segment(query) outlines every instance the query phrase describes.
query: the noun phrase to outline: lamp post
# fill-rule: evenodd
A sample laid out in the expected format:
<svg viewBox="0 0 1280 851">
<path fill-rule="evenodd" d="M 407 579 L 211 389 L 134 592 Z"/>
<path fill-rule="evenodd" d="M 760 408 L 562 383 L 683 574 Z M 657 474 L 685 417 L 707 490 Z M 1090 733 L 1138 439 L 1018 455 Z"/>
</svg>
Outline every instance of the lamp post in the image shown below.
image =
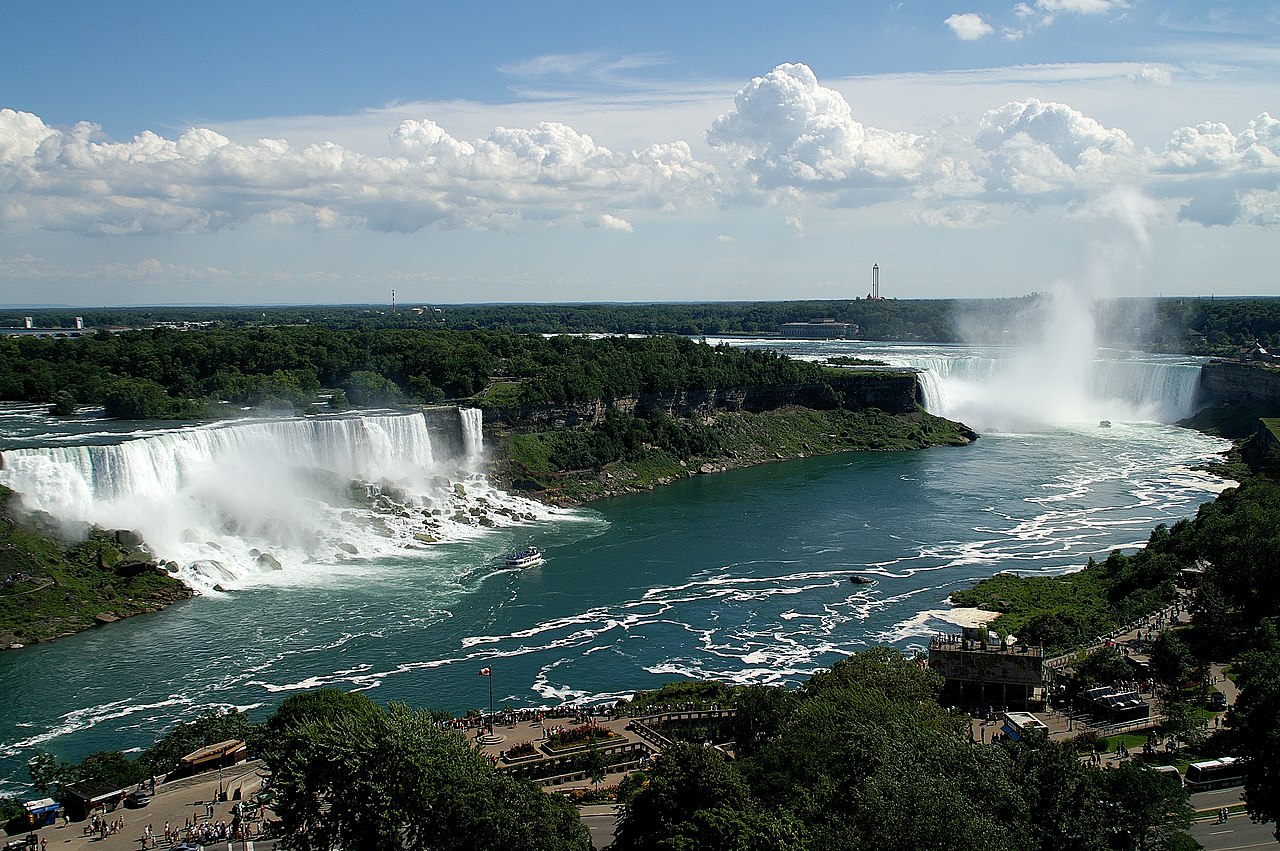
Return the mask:
<svg viewBox="0 0 1280 851">
<path fill-rule="evenodd" d="M 489 688 L 489 723 L 493 724 L 493 697 L 492 672 L 490 667 L 484 667 L 479 670 L 479 675 L 487 679 Z"/>
</svg>

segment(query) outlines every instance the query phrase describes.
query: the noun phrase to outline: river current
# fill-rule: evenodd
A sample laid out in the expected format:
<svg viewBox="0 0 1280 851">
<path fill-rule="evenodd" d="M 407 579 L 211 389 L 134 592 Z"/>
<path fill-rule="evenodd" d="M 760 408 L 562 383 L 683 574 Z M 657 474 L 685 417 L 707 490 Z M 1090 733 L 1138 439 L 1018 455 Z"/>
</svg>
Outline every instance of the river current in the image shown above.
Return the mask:
<svg viewBox="0 0 1280 851">
<path fill-rule="evenodd" d="M 1033 402 L 1043 390 L 1019 392 L 1013 355 L 999 350 L 776 341 L 769 344 L 806 359 L 844 353 L 918 367 L 931 409 L 973 424 L 984 436 L 970 446 L 901 453 L 848 453 L 689 478 L 657 491 L 607 500 L 570 512 L 548 510 L 490 488 L 482 476 L 475 414 L 463 414 L 463 448 L 445 460 L 419 415 L 385 414 L 320 425 L 229 423 L 234 434 L 206 434 L 201 429 L 52 421 L 28 405 L 0 410 L 6 485 L 40 491 L 43 509 L 138 529 L 204 594 L 163 611 L 0 656 L 0 794 L 25 780 L 24 762 L 38 748 L 72 760 L 97 750 L 144 747 L 170 726 L 213 706 L 233 706 L 263 714 L 290 694 L 323 685 L 364 690 L 371 698 L 460 712 L 488 705 L 488 683 L 477 671 L 490 667 L 496 704 L 518 706 L 608 700 L 681 677 L 708 677 L 744 683 L 790 684 L 868 645 L 919 647 L 941 629 L 949 593 L 1000 571 L 1060 573 L 1117 548 L 1140 547 L 1156 524 L 1190 516 L 1225 483 L 1193 468 L 1225 449 L 1227 443 L 1165 423 L 1192 411 L 1197 361 L 1113 353 L 1098 360 L 1080 386 L 1060 387 L 1055 404 Z M 326 496 L 315 475 L 284 475 L 317 466 L 374 484 L 356 505 Z M 529 570 L 505 569 L 501 554 L 529 542 L 546 549 L 547 563 Z M 269 456 L 273 496 L 263 500 L 261 466 Z M 106 456 L 116 482 L 83 459 Z M 236 475 L 216 477 L 197 466 L 203 458 Z M 360 446 L 331 463 L 340 437 Z M 261 552 L 271 552 L 284 569 L 263 568 Z M 426 521 L 439 543 L 413 537 Z M 852 583 L 852 573 L 876 577 L 872 586 Z M 182 480 L 201 469 L 198 486 Z"/>
</svg>

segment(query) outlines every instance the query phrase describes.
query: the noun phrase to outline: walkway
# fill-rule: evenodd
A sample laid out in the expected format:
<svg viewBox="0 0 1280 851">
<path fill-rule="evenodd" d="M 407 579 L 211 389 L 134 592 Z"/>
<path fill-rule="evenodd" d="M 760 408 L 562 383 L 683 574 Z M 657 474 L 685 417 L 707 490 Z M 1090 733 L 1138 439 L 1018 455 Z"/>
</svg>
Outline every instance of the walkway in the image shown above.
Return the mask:
<svg viewBox="0 0 1280 851">
<path fill-rule="evenodd" d="M 163 836 L 166 823 L 181 830 L 185 821 L 194 818 L 201 822 L 231 822 L 231 808 L 240 800 L 250 798 L 262 788 L 258 771 L 267 771 L 261 762 L 253 761 L 218 771 L 213 771 L 168 783 L 158 785 L 149 805 L 138 810 L 119 807 L 108 815 L 109 819 L 123 817 L 125 824 L 122 831 L 103 837 L 84 834 L 87 821 L 43 827 L 34 832 L 47 843 L 48 851 L 140 851 L 140 839 L 147 824 L 160 840 L 157 848 L 164 849 Z M 216 801 L 220 788 L 227 792 L 227 801 Z M 206 804 L 213 804 L 213 818 L 205 817 Z M 269 850 L 273 843 L 268 841 L 262 844 Z"/>
</svg>

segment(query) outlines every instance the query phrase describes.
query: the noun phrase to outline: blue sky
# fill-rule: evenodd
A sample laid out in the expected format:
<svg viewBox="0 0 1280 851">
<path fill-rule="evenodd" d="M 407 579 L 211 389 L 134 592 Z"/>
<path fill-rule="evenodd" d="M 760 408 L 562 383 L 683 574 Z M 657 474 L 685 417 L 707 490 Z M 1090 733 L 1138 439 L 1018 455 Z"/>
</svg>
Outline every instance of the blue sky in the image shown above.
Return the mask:
<svg viewBox="0 0 1280 851">
<path fill-rule="evenodd" d="M 1014 295 L 1066 286 L 1089 295 L 1276 294 L 1280 238 L 1280 3 L 1147 0 L 1029 0 L 1025 2 L 653 3 L 309 3 L 9 2 L 0 5 L 0 212 L 0 303 L 76 304 L 371 302 L 442 302 L 840 298 L 866 294 L 872 262 L 881 264 L 883 291 L 901 297 Z"/>
</svg>

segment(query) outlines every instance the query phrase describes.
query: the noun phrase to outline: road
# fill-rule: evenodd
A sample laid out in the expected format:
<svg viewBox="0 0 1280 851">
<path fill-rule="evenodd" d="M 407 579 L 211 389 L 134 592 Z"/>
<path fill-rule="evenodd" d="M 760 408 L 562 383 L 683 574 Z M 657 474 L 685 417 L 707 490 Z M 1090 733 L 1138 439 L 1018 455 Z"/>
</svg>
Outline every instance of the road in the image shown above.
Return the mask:
<svg viewBox="0 0 1280 851">
<path fill-rule="evenodd" d="M 598 849 L 606 848 L 613 842 L 615 831 L 615 822 L 617 815 L 617 808 L 612 805 L 591 805 L 580 808 L 580 818 L 590 831 L 593 848 Z"/>
<path fill-rule="evenodd" d="M 1219 823 L 1213 818 L 1196 822 L 1189 832 L 1206 851 L 1243 851 L 1247 849 L 1276 849 L 1280 847 L 1273 834 L 1274 825 L 1270 823 L 1254 824 L 1245 813 L 1237 812 L 1232 814 L 1226 823 Z M 1221 789 L 1195 793 L 1190 796 L 1193 807 L 1199 811 L 1240 804 L 1242 788 L 1237 786 Z"/>
<path fill-rule="evenodd" d="M 1243 851 L 1243 849 L 1276 849 L 1280 847 L 1273 834 L 1274 825 L 1270 823 L 1256 824 L 1250 821 L 1246 815 L 1238 813 L 1232 815 L 1226 823 L 1218 823 L 1212 819 L 1196 823 L 1190 830 L 1191 836 L 1207 851 Z"/>
</svg>

